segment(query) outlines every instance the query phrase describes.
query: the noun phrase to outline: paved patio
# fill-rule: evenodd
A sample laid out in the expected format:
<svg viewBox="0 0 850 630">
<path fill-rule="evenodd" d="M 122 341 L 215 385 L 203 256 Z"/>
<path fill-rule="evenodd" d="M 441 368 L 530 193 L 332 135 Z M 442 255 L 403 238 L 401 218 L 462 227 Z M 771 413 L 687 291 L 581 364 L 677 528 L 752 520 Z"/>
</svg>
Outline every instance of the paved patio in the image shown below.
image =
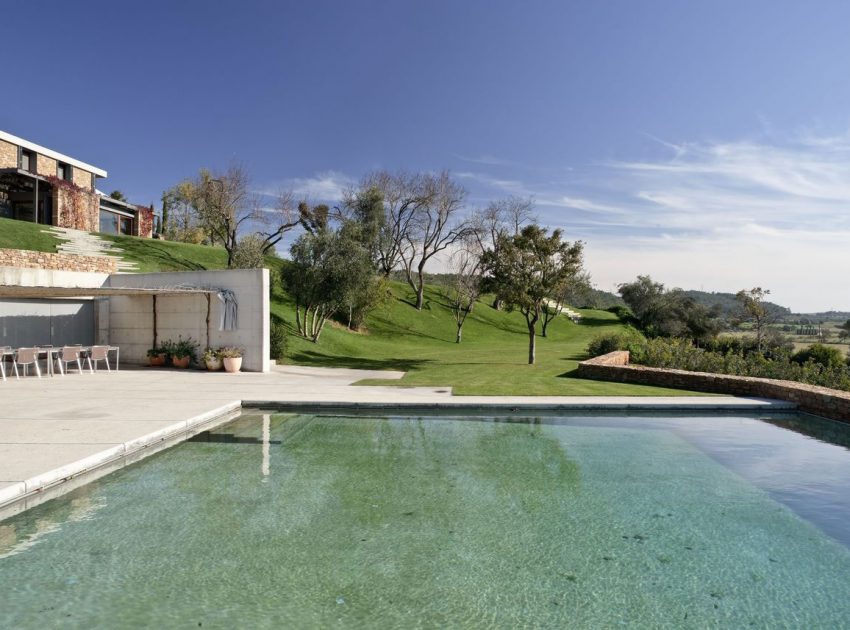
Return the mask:
<svg viewBox="0 0 850 630">
<path fill-rule="evenodd" d="M 500 406 L 509 408 L 592 409 L 652 408 L 674 410 L 684 408 L 762 410 L 790 407 L 784 402 L 724 397 L 498 397 L 475 396 L 453 397 L 449 388 L 351 387 L 352 383 L 365 378 L 401 379 L 401 372 L 279 366 L 270 373 L 248 373 L 232 374 L 166 370 L 127 370 L 39 379 L 32 377 L 0 384 L 0 519 L 8 515 L 12 505 L 17 512 L 90 480 L 97 469 L 97 477 L 217 424 L 237 410 L 242 402 L 301 403 L 305 405 L 414 405 L 422 407 L 451 406 Z"/>
</svg>

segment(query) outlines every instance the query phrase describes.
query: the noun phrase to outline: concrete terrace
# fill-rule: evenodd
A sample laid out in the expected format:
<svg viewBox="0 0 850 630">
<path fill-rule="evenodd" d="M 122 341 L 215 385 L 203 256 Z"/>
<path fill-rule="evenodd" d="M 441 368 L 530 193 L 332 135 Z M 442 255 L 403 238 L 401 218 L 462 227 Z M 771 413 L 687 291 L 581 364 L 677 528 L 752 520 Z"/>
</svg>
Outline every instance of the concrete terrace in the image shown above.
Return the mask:
<svg viewBox="0 0 850 630">
<path fill-rule="evenodd" d="M 228 420 L 236 414 L 241 404 L 286 403 L 314 406 L 441 408 L 501 408 L 507 410 L 634 409 L 763 411 L 794 408 L 788 402 L 726 397 L 499 397 L 475 396 L 453 397 L 449 388 L 351 387 L 354 382 L 368 378 L 401 379 L 402 372 L 277 366 L 269 373 L 226 374 L 168 370 L 123 370 L 118 372 L 21 379 L 0 384 L 0 519 L 35 505 Z"/>
</svg>

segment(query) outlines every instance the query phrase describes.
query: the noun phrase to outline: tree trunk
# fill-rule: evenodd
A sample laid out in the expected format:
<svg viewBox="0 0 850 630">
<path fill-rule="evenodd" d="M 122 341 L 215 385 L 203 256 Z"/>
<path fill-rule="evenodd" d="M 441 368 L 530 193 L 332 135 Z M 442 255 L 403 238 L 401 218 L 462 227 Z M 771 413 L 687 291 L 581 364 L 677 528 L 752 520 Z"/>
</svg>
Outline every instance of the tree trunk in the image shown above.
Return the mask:
<svg viewBox="0 0 850 630">
<path fill-rule="evenodd" d="M 547 337 L 547 332 L 548 326 L 551 320 L 550 318 L 544 316 L 541 332 L 541 336 L 545 338 Z"/>
<path fill-rule="evenodd" d="M 494 299 L 494 300 L 492 304 L 492 308 L 495 310 L 500 311 L 502 308 L 502 302 L 503 301 L 498 298 Z"/>
<path fill-rule="evenodd" d="M 420 263 L 417 271 L 416 304 L 416 308 L 421 311 L 423 306 L 424 300 L 424 263 Z"/>
<path fill-rule="evenodd" d="M 462 340 L 462 328 L 463 324 L 464 323 L 460 322 L 457 324 L 456 343 L 460 344 Z"/>
<path fill-rule="evenodd" d="M 535 326 L 536 322 L 533 320 L 528 321 L 529 342 L 529 347 L 528 364 L 532 366 L 535 362 L 535 349 L 536 335 Z"/>
</svg>

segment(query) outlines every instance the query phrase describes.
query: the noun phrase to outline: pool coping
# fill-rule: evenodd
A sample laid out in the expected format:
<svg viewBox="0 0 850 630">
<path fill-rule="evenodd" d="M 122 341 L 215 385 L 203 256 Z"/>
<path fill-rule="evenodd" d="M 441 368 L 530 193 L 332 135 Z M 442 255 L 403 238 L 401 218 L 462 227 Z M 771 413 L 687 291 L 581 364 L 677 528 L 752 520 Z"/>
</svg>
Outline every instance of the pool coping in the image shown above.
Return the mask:
<svg viewBox="0 0 850 630">
<path fill-rule="evenodd" d="M 459 400 L 432 402 L 383 402 L 329 401 L 235 400 L 141 436 L 106 448 L 94 454 L 15 483 L 0 489 L 0 521 L 64 494 L 106 475 L 185 441 L 201 432 L 213 429 L 237 417 L 244 408 L 271 409 L 283 411 L 320 411 L 367 410 L 407 413 L 445 411 L 467 411 L 501 413 L 587 411 L 621 411 L 714 412 L 718 411 L 759 413 L 771 411 L 784 412 L 797 411 L 796 403 L 772 399 L 753 398 L 721 399 L 709 397 L 678 402 L 670 399 L 659 400 L 653 396 L 642 400 L 631 399 L 627 402 L 598 401 L 528 402 L 463 401 Z"/>
</svg>

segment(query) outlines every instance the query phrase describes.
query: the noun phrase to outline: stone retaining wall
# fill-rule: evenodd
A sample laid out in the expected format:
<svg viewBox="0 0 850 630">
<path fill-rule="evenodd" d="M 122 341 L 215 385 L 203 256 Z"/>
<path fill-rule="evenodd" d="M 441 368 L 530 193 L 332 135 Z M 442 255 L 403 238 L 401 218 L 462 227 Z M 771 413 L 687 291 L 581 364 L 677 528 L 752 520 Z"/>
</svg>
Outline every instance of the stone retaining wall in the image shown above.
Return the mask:
<svg viewBox="0 0 850 630">
<path fill-rule="evenodd" d="M 779 399 L 795 403 L 803 411 L 850 424 L 850 392 L 842 391 L 790 381 L 709 373 L 629 365 L 629 351 L 617 351 L 579 363 L 578 376 L 589 379 L 632 383 L 742 396 Z"/>
<path fill-rule="evenodd" d="M 104 257 L 42 252 L 26 250 L 0 249 L 0 267 L 11 267 L 69 271 L 102 273 L 111 274 L 116 272 L 116 259 L 112 257 Z"/>
</svg>

